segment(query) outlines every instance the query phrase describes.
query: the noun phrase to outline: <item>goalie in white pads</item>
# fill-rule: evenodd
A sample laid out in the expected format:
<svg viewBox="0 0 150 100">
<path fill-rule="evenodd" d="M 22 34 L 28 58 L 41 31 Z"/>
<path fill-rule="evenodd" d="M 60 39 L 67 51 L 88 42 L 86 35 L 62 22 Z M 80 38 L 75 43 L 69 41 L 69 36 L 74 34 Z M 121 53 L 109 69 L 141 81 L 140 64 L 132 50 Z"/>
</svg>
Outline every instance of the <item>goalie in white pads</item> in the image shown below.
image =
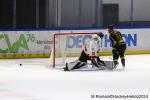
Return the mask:
<svg viewBox="0 0 150 100">
<path fill-rule="evenodd" d="M 92 39 L 89 44 L 89 45 L 84 47 L 82 52 L 81 53 L 81 54 L 78 60 L 74 61 L 75 62 L 66 63 L 66 66 L 64 67 L 64 71 L 70 71 L 68 70 L 78 69 L 88 64 L 87 61 L 88 60 L 92 61 L 91 62 L 91 65 L 96 67 L 99 68 L 104 68 L 105 64 L 104 61 L 100 60 L 98 53 L 99 53 L 100 49 L 100 44 L 99 46 L 100 38 L 103 38 L 104 34 L 101 32 L 96 34 L 95 33 L 92 37 Z"/>
</svg>

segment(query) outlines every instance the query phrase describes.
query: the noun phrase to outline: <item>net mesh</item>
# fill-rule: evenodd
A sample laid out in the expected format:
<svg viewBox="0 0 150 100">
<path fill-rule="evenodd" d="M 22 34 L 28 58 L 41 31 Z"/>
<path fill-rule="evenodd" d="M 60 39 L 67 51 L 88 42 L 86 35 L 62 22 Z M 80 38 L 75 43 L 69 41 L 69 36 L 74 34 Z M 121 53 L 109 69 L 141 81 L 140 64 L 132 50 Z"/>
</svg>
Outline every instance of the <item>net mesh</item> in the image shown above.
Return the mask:
<svg viewBox="0 0 150 100">
<path fill-rule="evenodd" d="M 53 67 L 64 67 L 66 62 L 71 62 L 78 59 L 78 57 L 79 57 L 82 50 L 84 46 L 87 46 L 92 37 L 91 33 L 54 33 L 53 36 L 53 41 L 51 54 L 50 59 L 50 66 Z"/>
</svg>

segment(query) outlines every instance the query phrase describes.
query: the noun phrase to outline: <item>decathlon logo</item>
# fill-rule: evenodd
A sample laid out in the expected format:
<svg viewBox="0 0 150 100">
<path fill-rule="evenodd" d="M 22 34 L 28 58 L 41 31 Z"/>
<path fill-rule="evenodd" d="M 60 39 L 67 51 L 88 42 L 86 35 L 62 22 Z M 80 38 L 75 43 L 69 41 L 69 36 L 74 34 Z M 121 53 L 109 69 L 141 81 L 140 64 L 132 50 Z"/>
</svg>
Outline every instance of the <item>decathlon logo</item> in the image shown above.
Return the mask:
<svg viewBox="0 0 150 100">
<path fill-rule="evenodd" d="M 91 40 L 92 36 L 90 35 L 79 35 L 77 36 L 71 36 L 70 35 L 69 40 L 68 44 L 69 42 L 68 47 L 69 48 L 81 48 L 86 45 L 87 45 L 90 40 Z"/>
<path fill-rule="evenodd" d="M 131 47 L 129 46 L 137 46 L 137 34 L 122 34 L 122 36 L 125 41 L 127 45 L 127 46 Z M 102 42 L 102 47 L 111 47 L 111 42 L 108 35 L 104 35 L 106 36 L 102 39 L 104 39 Z"/>
<path fill-rule="evenodd" d="M 90 39 L 91 41 L 92 35 L 79 35 L 77 36 L 71 36 L 69 37 L 68 48 L 81 48 L 86 45 L 89 44 Z M 137 38 L 137 33 L 133 34 L 122 34 L 122 36 L 125 41 L 128 47 L 129 45 L 129 47 L 132 46 L 137 46 L 138 44 L 137 45 L 137 40 L 138 36 Z M 111 47 L 111 42 L 109 38 L 109 35 L 104 35 L 104 37 L 101 42 L 102 42 L 101 45 L 103 47 Z"/>
</svg>

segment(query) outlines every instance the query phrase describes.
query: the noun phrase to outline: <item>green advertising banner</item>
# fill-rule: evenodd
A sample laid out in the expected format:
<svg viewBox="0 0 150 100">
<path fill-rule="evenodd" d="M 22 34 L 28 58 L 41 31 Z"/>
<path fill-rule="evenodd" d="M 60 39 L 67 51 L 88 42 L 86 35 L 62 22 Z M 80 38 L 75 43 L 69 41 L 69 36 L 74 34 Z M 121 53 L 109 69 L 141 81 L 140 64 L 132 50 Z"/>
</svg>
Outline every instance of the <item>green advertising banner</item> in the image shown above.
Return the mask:
<svg viewBox="0 0 150 100">
<path fill-rule="evenodd" d="M 0 58 L 21 58 L 28 57 L 26 58 L 33 57 L 48 57 L 50 54 L 51 50 L 52 38 L 51 40 L 52 31 L 1 31 L 0 34 Z"/>
</svg>

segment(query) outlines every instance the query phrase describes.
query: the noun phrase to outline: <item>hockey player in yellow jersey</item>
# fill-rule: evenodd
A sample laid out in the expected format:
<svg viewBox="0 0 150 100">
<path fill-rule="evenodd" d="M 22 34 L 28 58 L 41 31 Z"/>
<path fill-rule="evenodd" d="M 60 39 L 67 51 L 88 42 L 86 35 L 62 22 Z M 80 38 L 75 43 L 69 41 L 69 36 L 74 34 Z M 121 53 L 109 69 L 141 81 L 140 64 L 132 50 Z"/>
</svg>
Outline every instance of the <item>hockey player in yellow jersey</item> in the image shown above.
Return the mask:
<svg viewBox="0 0 150 100">
<path fill-rule="evenodd" d="M 112 51 L 114 64 L 115 69 L 119 63 L 118 62 L 119 56 L 121 60 L 121 62 L 123 67 L 125 67 L 125 56 L 124 56 L 126 48 L 126 44 L 122 37 L 121 33 L 120 32 L 113 29 L 113 25 L 111 23 L 108 27 L 108 29 L 109 37 L 112 43 L 112 49 L 113 47 Z"/>
</svg>

